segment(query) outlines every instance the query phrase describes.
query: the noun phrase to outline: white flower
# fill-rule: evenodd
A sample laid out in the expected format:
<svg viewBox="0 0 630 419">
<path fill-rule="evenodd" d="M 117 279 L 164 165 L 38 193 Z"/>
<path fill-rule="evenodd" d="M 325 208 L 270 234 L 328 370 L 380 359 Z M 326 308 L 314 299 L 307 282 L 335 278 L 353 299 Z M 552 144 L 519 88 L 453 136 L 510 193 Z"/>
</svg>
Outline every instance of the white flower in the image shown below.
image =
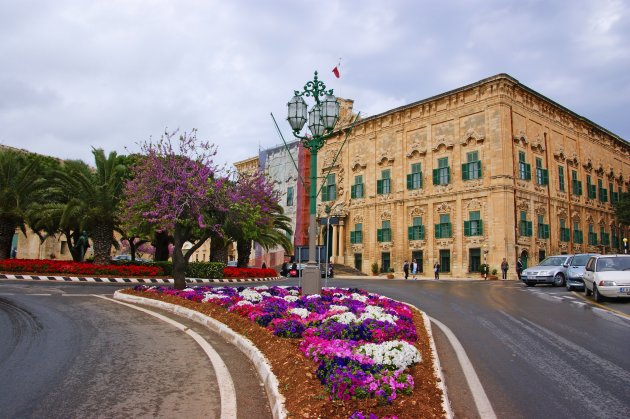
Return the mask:
<svg viewBox="0 0 630 419">
<path fill-rule="evenodd" d="M 294 289 L 290 290 L 289 289 L 289 293 L 294 296 L 298 296 L 299 295 L 299 291 Z"/>
<path fill-rule="evenodd" d="M 363 321 L 369 319 L 373 319 L 381 321 L 389 322 L 390 323 L 395 324 L 399 317 L 386 313 L 381 307 L 375 306 L 365 306 L 365 312 L 360 316 L 358 320 L 362 322 Z"/>
<path fill-rule="evenodd" d="M 318 294 L 314 294 L 306 296 L 307 299 L 318 299 L 322 297 Z"/>
<path fill-rule="evenodd" d="M 252 305 L 254 304 L 249 301 L 246 300 L 242 300 L 237 303 L 236 302 L 236 306 Z"/>
<path fill-rule="evenodd" d="M 307 309 L 303 308 L 293 308 L 288 311 L 292 314 L 295 314 L 301 317 L 302 318 L 307 318 L 310 313 Z"/>
<path fill-rule="evenodd" d="M 339 305 L 330 305 L 329 308 L 330 311 L 340 311 L 345 312 L 349 310 L 348 307 Z"/>
<path fill-rule="evenodd" d="M 353 323 L 357 321 L 357 318 L 353 313 L 349 312 L 345 312 L 343 313 L 334 315 L 329 318 L 339 323 L 346 324 L 348 324 Z"/>
<path fill-rule="evenodd" d="M 368 299 L 366 296 L 363 296 L 357 293 L 353 293 L 351 296 L 352 299 L 365 303 Z"/>
<path fill-rule="evenodd" d="M 206 292 L 205 294 L 204 292 L 204 297 L 202 301 L 204 303 L 214 299 L 229 299 L 229 297 L 224 295 L 216 294 L 211 293 L 213 292 Z"/>
<path fill-rule="evenodd" d="M 259 286 L 255 287 L 255 288 L 257 291 L 261 291 L 268 290 L 269 288 L 269 287 L 265 285 L 263 285 Z"/>
<path fill-rule="evenodd" d="M 272 295 L 268 292 L 264 291 L 259 293 L 261 294 L 259 295 L 266 297 L 272 297 Z"/>
<path fill-rule="evenodd" d="M 185 288 L 185 289 L 181 291 L 184 292 L 193 292 L 196 290 L 193 288 L 187 287 L 189 288 Z"/>
<path fill-rule="evenodd" d="M 262 300 L 262 296 L 255 290 L 250 288 L 245 288 L 241 293 L 240 291 L 240 296 L 246 300 L 253 302 L 259 302 Z"/>
<path fill-rule="evenodd" d="M 294 302 L 298 300 L 299 298 L 296 296 L 292 295 L 288 295 L 284 297 L 283 297 L 285 301 L 290 302 Z"/>
<path fill-rule="evenodd" d="M 370 357 L 376 364 L 394 366 L 399 370 L 403 370 L 409 366 L 422 361 L 420 353 L 414 346 L 404 341 L 395 340 L 393 341 L 387 341 L 380 344 L 369 343 L 364 345 L 359 346 L 356 350 L 357 353 Z"/>
</svg>

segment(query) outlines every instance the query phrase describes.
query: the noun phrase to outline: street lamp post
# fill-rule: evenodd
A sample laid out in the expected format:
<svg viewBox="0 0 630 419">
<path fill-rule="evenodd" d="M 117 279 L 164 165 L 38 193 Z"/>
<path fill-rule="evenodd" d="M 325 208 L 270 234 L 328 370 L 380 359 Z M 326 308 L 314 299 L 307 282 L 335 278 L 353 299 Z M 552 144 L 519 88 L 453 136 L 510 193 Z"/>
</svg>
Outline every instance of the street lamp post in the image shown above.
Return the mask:
<svg viewBox="0 0 630 419">
<path fill-rule="evenodd" d="M 309 228 L 309 259 L 303 273 L 302 290 L 304 294 L 317 294 L 321 292 L 321 280 L 319 268 L 316 261 L 316 238 L 317 234 L 316 219 L 317 173 L 317 154 L 331 135 L 339 116 L 339 105 L 333 93 L 333 89 L 327 90 L 325 84 L 318 80 L 318 74 L 316 70 L 313 80 L 306 83 L 303 91 L 295 91 L 294 96 L 288 103 L 288 121 L 294 134 L 311 153 L 310 189 L 309 198 L 310 209 Z M 308 125 L 311 135 L 301 135 L 302 130 L 307 121 L 307 105 L 303 97 L 313 97 L 315 104 L 308 113 Z"/>
<path fill-rule="evenodd" d="M 485 244 L 483 245 L 484 263 L 484 280 L 487 280 L 488 270 L 487 260 L 488 248 L 487 244 Z"/>
<path fill-rule="evenodd" d="M 624 254 L 627 254 L 628 246 L 628 238 L 625 238 L 624 236 L 623 241 Z"/>
</svg>

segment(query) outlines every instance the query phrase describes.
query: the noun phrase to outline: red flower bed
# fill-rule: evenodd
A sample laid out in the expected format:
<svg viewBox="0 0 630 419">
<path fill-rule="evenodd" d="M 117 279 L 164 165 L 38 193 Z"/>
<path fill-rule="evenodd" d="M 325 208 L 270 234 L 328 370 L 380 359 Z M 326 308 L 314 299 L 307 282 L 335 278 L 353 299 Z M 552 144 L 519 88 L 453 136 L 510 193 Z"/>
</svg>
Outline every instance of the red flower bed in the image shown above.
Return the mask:
<svg viewBox="0 0 630 419">
<path fill-rule="evenodd" d="M 71 261 L 49 260 L 25 259 L 7 259 L 0 261 L 0 271 L 4 272 L 19 273 L 26 272 L 40 274 L 56 274 L 86 276 L 101 275 L 106 275 L 130 277 L 155 276 L 162 276 L 164 273 L 162 268 L 157 266 L 121 265 L 97 265 L 90 263 L 84 263 Z"/>
<path fill-rule="evenodd" d="M 224 278 L 259 278 L 276 277 L 278 276 L 277 272 L 273 269 L 269 268 L 264 269 L 258 268 L 246 268 L 228 267 L 224 267 Z"/>
</svg>

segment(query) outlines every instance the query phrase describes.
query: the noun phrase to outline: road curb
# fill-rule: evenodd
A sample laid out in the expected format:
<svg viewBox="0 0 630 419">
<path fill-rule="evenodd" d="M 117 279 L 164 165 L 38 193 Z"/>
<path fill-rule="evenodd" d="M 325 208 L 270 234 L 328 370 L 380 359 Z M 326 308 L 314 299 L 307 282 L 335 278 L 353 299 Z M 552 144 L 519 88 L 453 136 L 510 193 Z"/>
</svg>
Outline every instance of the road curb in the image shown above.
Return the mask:
<svg viewBox="0 0 630 419">
<path fill-rule="evenodd" d="M 114 298 L 123 301 L 145 305 L 162 309 L 172 313 L 189 319 L 205 326 L 214 332 L 219 334 L 230 343 L 234 345 L 246 356 L 251 360 L 264 384 L 265 389 L 267 393 L 272 413 L 275 419 L 286 419 L 287 413 L 284 404 L 285 398 L 279 391 L 279 384 L 277 378 L 273 373 L 269 362 L 259 349 L 248 339 L 237 333 L 226 325 L 212 318 L 194 310 L 161 301 L 125 294 L 117 290 L 114 294 Z"/>
<path fill-rule="evenodd" d="M 53 276 L 14 275 L 6 274 L 0 274 L 0 279 L 15 280 L 30 280 L 49 281 L 72 282 L 107 283 L 130 283 L 153 284 L 174 284 L 174 278 L 130 278 L 90 277 Z M 200 284 L 211 283 L 229 283 L 252 282 L 260 282 L 286 280 L 286 278 L 278 276 L 279 277 L 251 278 L 234 278 L 216 279 L 194 278 L 186 278 L 186 283 Z"/>
</svg>

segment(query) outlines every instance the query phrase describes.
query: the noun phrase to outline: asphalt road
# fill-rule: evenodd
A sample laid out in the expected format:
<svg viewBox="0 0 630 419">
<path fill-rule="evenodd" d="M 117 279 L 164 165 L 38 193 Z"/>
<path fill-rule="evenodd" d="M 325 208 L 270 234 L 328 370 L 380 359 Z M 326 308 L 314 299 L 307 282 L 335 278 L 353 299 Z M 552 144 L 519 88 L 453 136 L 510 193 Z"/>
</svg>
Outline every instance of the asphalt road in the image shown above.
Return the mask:
<svg viewBox="0 0 630 419">
<path fill-rule="evenodd" d="M 542 287 L 529 288 L 513 281 L 413 281 L 335 278 L 329 281 L 331 286 L 359 287 L 413 304 L 448 327 L 461 343 L 472 363 L 496 416 L 500 418 L 627 418 L 630 407 L 630 303 L 610 302 L 604 304 L 619 315 L 601 308 L 562 288 Z M 178 398 L 190 397 L 191 393 L 212 394 L 216 391 L 202 371 L 192 371 L 189 364 L 204 357 L 183 341 L 182 335 L 130 312 L 89 297 L 36 296 L 32 294 L 55 292 L 78 294 L 111 293 L 118 287 L 87 284 L 61 284 L 57 287 L 34 283 L 10 287 L 3 281 L 0 285 L 0 342 L 15 342 L 8 346 L 0 345 L 0 377 L 10 377 L 9 381 L 0 380 L 0 417 L 35 417 L 45 413 L 47 417 L 74 417 L 99 416 L 98 411 L 117 413 L 103 416 L 149 416 L 170 411 L 180 418 L 190 406 L 177 405 Z M 436 341 L 456 417 L 478 417 L 473 399 L 454 352 L 444 334 L 434 326 Z M 187 361 L 178 366 L 170 365 L 176 358 Z M 165 388 L 172 397 L 165 401 Z M 158 410 L 145 410 L 157 404 Z M 297 283 L 292 279 L 281 284 Z M 156 368 L 149 375 L 147 368 Z"/>
<path fill-rule="evenodd" d="M 567 292 L 564 288 L 541 287 L 529 288 L 520 283 L 512 281 L 426 281 L 354 280 L 336 279 L 331 281 L 331 286 L 356 286 L 413 304 L 451 329 L 463 346 L 473 365 L 497 417 L 504 418 L 628 418 L 630 410 L 630 316 L 617 315 L 582 300 L 579 295 Z M 436 335 L 438 349 L 446 374 L 446 381 L 457 417 L 476 417 L 474 407 L 462 386 L 462 379 L 450 348 L 445 348 L 446 340 Z M 622 312 L 628 310 L 628 303 L 606 303 L 615 310 Z"/>
<path fill-rule="evenodd" d="M 109 295 L 122 286 L 34 283 L 13 285 L 2 281 L 0 285 L 0 405 L 0 418 L 85 418 L 106 417 L 119 418 L 140 417 L 219 418 L 220 400 L 217 380 L 208 357 L 194 340 L 172 326 L 145 314 L 119 304 L 96 297 L 91 294 Z M 271 417 L 265 394 L 250 362 L 225 341 L 196 324 L 175 316 L 176 320 L 201 334 L 223 358 L 235 381 L 239 417 Z"/>
</svg>

